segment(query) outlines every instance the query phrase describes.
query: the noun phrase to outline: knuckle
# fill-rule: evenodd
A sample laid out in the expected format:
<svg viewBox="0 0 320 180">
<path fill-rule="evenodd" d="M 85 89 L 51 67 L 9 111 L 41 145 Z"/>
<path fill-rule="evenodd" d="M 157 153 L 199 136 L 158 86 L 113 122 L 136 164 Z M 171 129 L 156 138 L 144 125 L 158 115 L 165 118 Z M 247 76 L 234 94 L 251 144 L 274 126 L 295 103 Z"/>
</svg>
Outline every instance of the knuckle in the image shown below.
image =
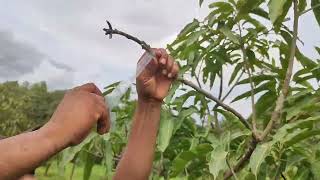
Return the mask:
<svg viewBox="0 0 320 180">
<path fill-rule="evenodd" d="M 87 86 L 96 87 L 96 86 L 93 82 L 89 82 L 88 84 L 87 82 Z"/>
</svg>

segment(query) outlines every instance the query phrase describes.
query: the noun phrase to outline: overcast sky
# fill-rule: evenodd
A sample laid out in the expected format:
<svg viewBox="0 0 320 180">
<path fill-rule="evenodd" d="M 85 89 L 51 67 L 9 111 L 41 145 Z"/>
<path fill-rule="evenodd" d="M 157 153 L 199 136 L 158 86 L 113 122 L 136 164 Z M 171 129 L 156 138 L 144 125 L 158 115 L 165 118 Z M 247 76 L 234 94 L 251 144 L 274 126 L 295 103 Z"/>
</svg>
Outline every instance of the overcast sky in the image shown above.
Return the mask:
<svg viewBox="0 0 320 180">
<path fill-rule="evenodd" d="M 24 0 L 1 0 L 0 5 L 0 82 L 10 80 L 29 81 L 33 82 L 46 81 L 50 89 L 70 88 L 77 85 L 88 82 L 94 82 L 101 88 L 105 85 L 118 80 L 125 80 L 134 74 L 136 62 L 143 52 L 140 47 L 124 38 L 116 36 L 111 40 L 105 37 L 102 28 L 106 25 L 105 20 L 110 20 L 114 27 L 135 35 L 148 42 L 154 47 L 162 47 L 174 40 L 178 32 L 189 22 L 194 18 L 201 17 L 208 13 L 207 8 L 198 8 L 198 0 L 95 0 L 91 1 L 85 0 Z M 300 37 L 305 43 L 301 50 L 311 57 L 317 57 L 314 49 L 315 45 L 320 46 L 320 29 L 311 12 L 301 18 L 300 25 Z"/>
<path fill-rule="evenodd" d="M 52 1 L 36 0 L 21 1 L 17 0 L 1 0 L 0 5 L 0 81 L 11 80 L 46 81 L 51 89 L 68 88 L 88 81 L 97 83 L 101 87 L 116 80 L 126 79 L 133 74 L 136 62 L 143 51 L 135 44 L 121 37 L 115 37 L 111 41 L 104 36 L 102 29 L 106 24 L 105 19 L 111 21 L 116 28 L 121 29 L 137 36 L 154 46 L 160 47 L 173 40 L 178 32 L 194 17 L 198 16 L 199 10 L 197 1 L 171 0 L 96 0 L 92 1 L 82 0 L 56 0 Z"/>
</svg>

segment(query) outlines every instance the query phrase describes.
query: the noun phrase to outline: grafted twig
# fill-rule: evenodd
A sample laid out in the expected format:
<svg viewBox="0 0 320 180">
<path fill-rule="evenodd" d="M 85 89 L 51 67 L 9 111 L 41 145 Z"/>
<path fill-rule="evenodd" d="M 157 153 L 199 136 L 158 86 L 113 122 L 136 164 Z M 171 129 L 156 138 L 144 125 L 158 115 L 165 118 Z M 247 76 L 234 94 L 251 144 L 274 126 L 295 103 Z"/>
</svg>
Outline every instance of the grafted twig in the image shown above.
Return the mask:
<svg viewBox="0 0 320 180">
<path fill-rule="evenodd" d="M 249 123 L 246 120 L 241 114 L 231 107 L 227 105 L 217 98 L 212 95 L 208 92 L 194 84 L 193 82 L 186 80 L 182 78 L 178 78 L 177 80 L 186 85 L 189 86 L 194 89 L 198 92 L 202 94 L 209 99 L 210 99 L 215 102 L 226 110 L 230 112 L 239 118 L 239 119 L 245 127 L 251 130 Z M 112 38 L 112 35 L 115 34 L 123 36 L 139 44 L 144 49 L 148 52 L 152 54 L 153 53 L 151 49 L 150 45 L 143 41 L 142 41 L 136 37 L 133 36 L 122 31 L 115 29 L 113 29 L 109 21 L 107 21 L 109 28 L 104 28 L 103 31 L 105 31 L 105 35 L 109 35 L 109 38 Z"/>
<path fill-rule="evenodd" d="M 109 35 L 110 40 L 111 39 L 113 34 L 117 34 L 125 37 L 137 43 L 145 50 L 150 53 L 152 53 L 150 45 L 143 41 L 142 41 L 139 39 L 129 34 L 123 32 L 116 29 L 113 29 L 111 23 L 108 21 L 106 21 L 109 27 L 107 30 L 107 28 L 103 28 L 103 31 L 105 31 L 105 35 Z"/>
</svg>

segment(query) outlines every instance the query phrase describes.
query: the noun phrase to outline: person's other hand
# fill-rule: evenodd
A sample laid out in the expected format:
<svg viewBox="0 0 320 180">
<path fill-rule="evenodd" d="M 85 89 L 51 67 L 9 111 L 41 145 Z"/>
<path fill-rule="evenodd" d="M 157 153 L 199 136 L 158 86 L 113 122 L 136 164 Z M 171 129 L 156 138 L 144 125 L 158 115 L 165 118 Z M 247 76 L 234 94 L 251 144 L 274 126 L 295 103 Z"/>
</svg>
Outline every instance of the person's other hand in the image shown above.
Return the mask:
<svg viewBox="0 0 320 180">
<path fill-rule="evenodd" d="M 97 130 L 99 134 L 103 134 L 109 131 L 110 126 L 109 111 L 101 92 L 93 83 L 90 83 L 77 87 L 67 92 L 59 105 L 50 120 L 42 129 L 46 129 L 49 134 L 50 138 L 54 138 L 55 142 L 59 142 L 58 146 L 62 144 L 65 146 L 76 145 L 82 142 L 90 132 L 93 126 L 97 123 Z"/>
<path fill-rule="evenodd" d="M 178 65 L 170 55 L 163 49 L 152 49 L 155 54 L 156 58 L 151 61 L 137 78 L 137 90 L 139 99 L 146 100 L 153 100 L 162 101 L 167 95 L 171 85 L 177 76 L 179 69 Z M 141 58 L 139 62 L 147 55 L 146 52 Z"/>
</svg>

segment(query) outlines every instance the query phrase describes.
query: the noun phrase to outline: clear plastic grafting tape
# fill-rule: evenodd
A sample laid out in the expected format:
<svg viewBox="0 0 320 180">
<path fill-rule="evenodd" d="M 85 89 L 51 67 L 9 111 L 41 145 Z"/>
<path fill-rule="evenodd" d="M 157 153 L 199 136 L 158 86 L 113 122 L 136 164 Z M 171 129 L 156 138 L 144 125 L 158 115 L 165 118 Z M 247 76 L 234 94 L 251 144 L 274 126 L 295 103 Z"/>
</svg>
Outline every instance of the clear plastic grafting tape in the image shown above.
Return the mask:
<svg viewBox="0 0 320 180">
<path fill-rule="evenodd" d="M 138 63 L 137 65 L 136 74 L 127 80 L 123 81 L 121 81 L 115 89 L 109 94 L 105 97 L 106 103 L 108 106 L 110 110 L 110 114 L 111 122 L 114 122 L 116 119 L 116 115 L 113 111 L 112 113 L 112 109 L 120 104 L 121 98 L 127 91 L 132 85 L 135 81 L 138 76 L 143 72 L 146 67 L 151 61 L 155 56 L 149 52 L 146 52 L 141 58 Z"/>
</svg>

